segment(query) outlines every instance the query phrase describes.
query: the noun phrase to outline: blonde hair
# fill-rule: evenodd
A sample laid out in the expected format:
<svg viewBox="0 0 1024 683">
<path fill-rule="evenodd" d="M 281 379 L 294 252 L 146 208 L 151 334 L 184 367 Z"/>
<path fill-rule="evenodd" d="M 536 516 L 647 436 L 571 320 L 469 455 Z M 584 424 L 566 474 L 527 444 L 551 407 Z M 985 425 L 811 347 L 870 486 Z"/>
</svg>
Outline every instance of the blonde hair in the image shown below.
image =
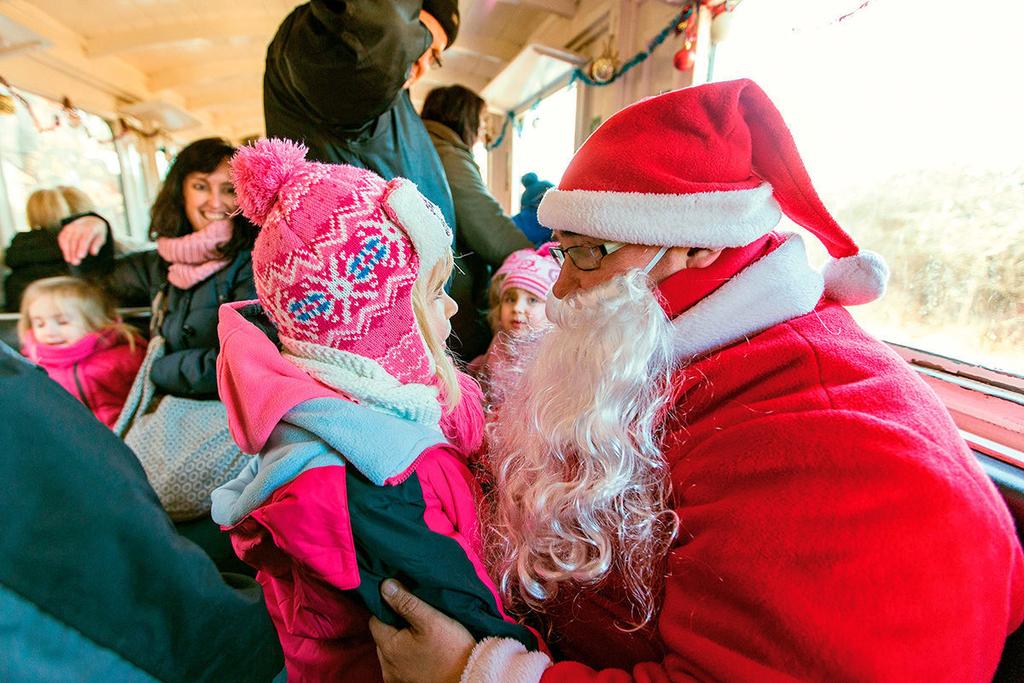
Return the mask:
<svg viewBox="0 0 1024 683">
<path fill-rule="evenodd" d="M 70 215 L 70 210 L 67 202 L 61 192 L 56 189 L 41 189 L 35 191 L 29 196 L 26 206 L 26 216 L 29 227 L 33 230 L 47 228 L 54 228 L 59 226 L 62 220 Z"/>
<path fill-rule="evenodd" d="M 486 318 L 493 333 L 498 333 L 500 326 L 502 289 L 502 285 L 507 277 L 507 273 L 501 273 L 492 278 L 490 284 L 488 292 L 488 309 Z"/>
<path fill-rule="evenodd" d="M 89 196 L 77 187 L 71 186 L 58 186 L 57 189 L 62 195 L 68 206 L 70 215 L 76 215 L 95 211 L 95 205 Z"/>
<path fill-rule="evenodd" d="M 61 276 L 37 280 L 28 286 L 23 295 L 17 329 L 20 340 L 24 343 L 31 328 L 30 305 L 43 296 L 51 296 L 62 311 L 75 310 L 81 315 L 87 329 L 91 332 L 114 330 L 125 339 L 133 352 L 139 333 L 135 328 L 122 322 L 111 299 L 100 289 L 87 281 L 67 276 Z"/>
<path fill-rule="evenodd" d="M 436 263 L 427 276 L 418 278 L 412 289 L 412 302 L 414 314 L 429 351 L 434 361 L 438 381 L 444 407 L 450 411 L 457 406 L 461 398 L 461 392 L 457 377 L 457 372 L 454 361 L 447 351 L 446 339 L 438 339 L 432 332 L 427 318 L 430 305 L 430 298 L 433 292 L 444 285 L 453 271 L 454 263 L 452 252 L 448 250 L 442 258 Z"/>
</svg>

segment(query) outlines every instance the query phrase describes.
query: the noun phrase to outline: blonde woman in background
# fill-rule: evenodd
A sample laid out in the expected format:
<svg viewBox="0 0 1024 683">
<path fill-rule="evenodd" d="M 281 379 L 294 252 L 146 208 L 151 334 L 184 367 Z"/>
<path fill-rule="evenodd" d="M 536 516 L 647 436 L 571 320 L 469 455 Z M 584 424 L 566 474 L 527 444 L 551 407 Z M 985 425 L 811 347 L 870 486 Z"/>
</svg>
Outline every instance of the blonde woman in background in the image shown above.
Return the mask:
<svg viewBox="0 0 1024 683">
<path fill-rule="evenodd" d="M 4 283 L 5 307 L 8 312 L 17 312 L 20 308 L 21 297 L 26 287 L 34 281 L 43 278 L 69 274 L 56 238 L 62 221 L 72 214 L 68 201 L 58 189 L 47 188 L 34 191 L 29 197 L 26 206 L 26 218 L 30 229 L 26 232 L 19 232 L 12 240 L 6 251 L 6 264 L 11 270 Z"/>
<path fill-rule="evenodd" d="M 90 197 L 84 192 L 77 187 L 60 185 L 56 188 L 63 197 L 67 204 L 69 209 L 69 215 L 74 216 L 90 213 L 96 211 L 96 206 Z"/>
</svg>

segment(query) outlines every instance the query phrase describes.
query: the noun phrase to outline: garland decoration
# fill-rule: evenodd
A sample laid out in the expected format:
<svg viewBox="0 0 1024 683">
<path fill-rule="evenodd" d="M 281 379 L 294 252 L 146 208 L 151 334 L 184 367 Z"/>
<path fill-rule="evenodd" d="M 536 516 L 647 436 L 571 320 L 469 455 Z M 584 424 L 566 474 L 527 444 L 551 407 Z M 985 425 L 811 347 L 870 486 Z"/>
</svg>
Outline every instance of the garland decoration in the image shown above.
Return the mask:
<svg viewBox="0 0 1024 683">
<path fill-rule="evenodd" d="M 649 41 L 645 49 L 640 51 L 622 65 L 607 76 L 607 80 L 596 80 L 579 68 L 575 69 L 568 85 L 578 81 L 591 86 L 606 86 L 613 83 L 635 67 L 648 59 L 651 55 L 684 21 L 688 20 L 700 4 L 700 0 L 694 0 L 683 9 L 677 13 L 665 27 Z M 605 67 L 601 66 L 602 75 L 605 75 Z"/>
<path fill-rule="evenodd" d="M 41 122 L 28 99 L 0 74 L 0 86 L 6 89 L 8 94 L 0 93 L 0 115 L 15 115 L 19 104 L 27 112 L 37 132 L 46 133 L 65 125 L 73 129 L 81 129 L 89 138 L 95 138 L 83 123 L 81 110 L 74 106 L 69 97 L 61 98 L 59 114 L 54 115 L 52 123 Z M 123 117 L 118 117 L 116 131 L 110 139 L 99 140 L 106 144 L 117 142 L 131 133 L 143 138 L 166 137 L 165 131 L 158 127 L 148 131 L 136 126 Z"/>
</svg>

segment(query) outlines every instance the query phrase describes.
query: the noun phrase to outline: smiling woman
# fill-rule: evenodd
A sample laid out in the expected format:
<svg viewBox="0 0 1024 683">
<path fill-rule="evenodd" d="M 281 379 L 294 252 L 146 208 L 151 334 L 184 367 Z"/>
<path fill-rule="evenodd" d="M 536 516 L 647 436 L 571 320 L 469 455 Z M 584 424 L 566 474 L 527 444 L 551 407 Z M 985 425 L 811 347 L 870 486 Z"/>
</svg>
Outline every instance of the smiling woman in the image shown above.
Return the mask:
<svg viewBox="0 0 1024 683">
<path fill-rule="evenodd" d="M 89 277 L 120 300 L 121 305 L 151 305 L 153 313 L 151 331 L 155 336 L 114 429 L 138 456 L 171 517 L 180 521 L 202 518 L 210 508 L 209 491 L 233 476 L 246 462 L 229 437 L 225 408 L 217 397 L 218 309 L 223 303 L 256 298 L 250 255 L 257 228 L 235 212 L 237 206 L 228 162 L 236 149 L 220 138 L 205 138 L 185 146 L 170 168 L 152 209 L 151 234 L 156 240 L 157 249 L 112 258 L 108 250 L 90 255 L 111 239 L 109 227 L 97 213 L 83 216 L 65 226 L 59 237 L 64 254 L 71 264 L 72 274 Z M 220 537 L 207 550 L 212 555 L 231 555 L 226 538 Z"/>
<path fill-rule="evenodd" d="M 177 157 L 152 207 L 151 235 L 157 240 L 157 249 L 115 259 L 87 256 L 71 268 L 74 273 L 82 275 L 100 273 L 99 282 L 124 305 L 148 305 L 153 301 L 160 334 L 166 342 L 166 355 L 153 364 L 151 378 L 160 391 L 177 397 L 216 398 L 217 308 L 221 303 L 256 297 L 252 282 L 250 252 L 257 229 L 243 218 L 231 216 L 237 207 L 228 162 L 235 148 L 220 138 L 205 138 L 189 144 Z M 70 223 L 61 233 L 62 247 L 73 263 L 85 249 L 109 240 L 109 227 L 94 214 Z"/>
</svg>

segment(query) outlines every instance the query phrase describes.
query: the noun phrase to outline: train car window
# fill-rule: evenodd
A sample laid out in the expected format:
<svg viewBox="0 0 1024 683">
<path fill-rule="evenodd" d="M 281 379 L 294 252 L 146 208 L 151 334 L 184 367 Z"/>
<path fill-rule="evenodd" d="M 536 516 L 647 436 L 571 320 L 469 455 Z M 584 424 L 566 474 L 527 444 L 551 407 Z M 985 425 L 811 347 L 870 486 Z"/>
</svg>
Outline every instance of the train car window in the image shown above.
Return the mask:
<svg viewBox="0 0 1024 683">
<path fill-rule="evenodd" d="M 81 123 L 77 126 L 68 125 L 66 116 L 60 115 L 61 124 L 51 130 L 47 130 L 61 111 L 60 103 L 22 91 L 18 91 L 28 100 L 36 119 L 22 106 L 17 106 L 12 114 L 0 115 L 0 162 L 12 224 L 5 232 L 28 230 L 24 208 L 29 195 L 38 188 L 65 185 L 76 186 L 88 195 L 119 237 L 129 235 L 125 199 L 122 191 L 120 159 L 109 123 L 100 117 L 81 111 Z M 9 242 L 14 234 L 4 234 L 3 245 Z"/>
<path fill-rule="evenodd" d="M 575 151 L 575 139 L 577 90 L 574 84 L 569 87 L 557 90 L 517 116 L 515 123 L 512 144 L 512 168 L 513 190 L 511 200 L 511 214 L 519 212 L 521 193 L 520 178 L 528 172 L 534 172 L 541 179 L 557 184 Z"/>
<path fill-rule="evenodd" d="M 485 181 L 485 185 L 488 181 L 489 163 L 489 154 L 484 140 L 479 140 L 474 146 L 472 150 L 473 157 L 479 168 L 481 178 Z"/>
<path fill-rule="evenodd" d="M 154 157 L 158 176 L 161 181 L 166 175 L 170 167 L 177 152 L 177 148 L 164 145 L 159 148 L 158 153 Z"/>
<path fill-rule="evenodd" d="M 127 231 L 121 238 L 122 242 L 130 242 L 138 246 L 148 241 L 149 210 L 151 203 L 144 160 L 145 149 L 141 148 L 139 139 L 134 136 L 125 136 L 116 142 L 122 173 L 122 188 L 128 213 L 126 225 Z"/>
<path fill-rule="evenodd" d="M 1018 376 L 1024 375 L 1024 169 L 1024 92 L 1011 66 L 1019 62 L 1019 27 L 1024 24 L 1024 5 L 1013 0 L 995 0 L 973 9 L 952 0 L 909 0 L 865 3 L 860 0 L 747 0 L 737 7 L 727 39 L 716 47 L 713 76 L 716 81 L 746 76 L 758 80 L 784 113 L 821 197 L 861 245 L 884 254 L 892 270 L 889 292 L 881 302 L 850 309 L 866 328 L 888 341 Z"/>
</svg>

